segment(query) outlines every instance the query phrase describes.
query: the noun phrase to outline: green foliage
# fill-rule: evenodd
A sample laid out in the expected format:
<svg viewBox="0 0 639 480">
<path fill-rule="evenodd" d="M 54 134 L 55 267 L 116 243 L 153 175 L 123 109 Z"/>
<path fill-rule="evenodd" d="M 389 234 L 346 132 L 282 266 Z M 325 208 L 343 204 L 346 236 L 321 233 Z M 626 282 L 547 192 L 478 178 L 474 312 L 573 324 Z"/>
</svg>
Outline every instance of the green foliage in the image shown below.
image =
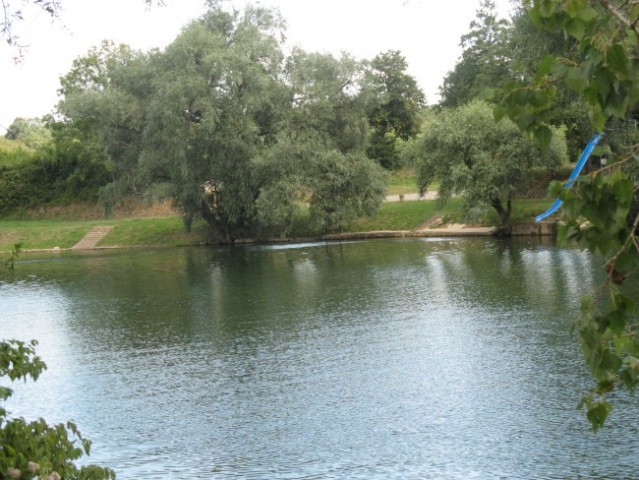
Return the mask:
<svg viewBox="0 0 639 480">
<path fill-rule="evenodd" d="M 89 455 L 91 442 L 83 438 L 73 421 L 63 424 L 49 425 L 43 418 L 33 421 L 28 421 L 23 418 L 12 418 L 3 406 L 0 406 L 0 478 L 25 479 L 69 479 L 86 480 L 115 479 L 115 473 L 109 469 L 93 466 L 78 467 L 73 463 L 85 454 Z M 31 379 L 35 381 L 46 368 L 45 363 L 34 353 L 37 342 L 33 340 L 28 343 L 16 340 L 0 341 L 0 378 L 7 378 L 11 381 Z M 5 402 L 13 393 L 11 389 L 3 386 L 0 390 L 0 401 Z"/>
<path fill-rule="evenodd" d="M 343 53 L 338 59 L 329 54 L 308 53 L 296 48 L 286 62 L 285 71 L 290 90 L 288 94 L 293 98 L 292 104 L 286 104 L 283 129 L 287 138 L 292 141 L 302 138 L 304 142 L 317 142 L 319 147 L 338 150 L 343 153 L 363 150 L 366 145 L 368 126 L 365 110 L 366 106 L 359 89 L 360 78 L 364 71 L 364 64 Z"/>
<path fill-rule="evenodd" d="M 278 228 L 287 233 L 300 205 L 309 200 L 316 223 L 330 229 L 363 212 L 370 212 L 381 200 L 380 171 L 361 158 L 368 136 L 366 105 L 360 90 L 365 65 L 348 56 L 308 53 L 296 48 L 287 59 L 283 52 L 283 21 L 276 11 L 252 5 L 244 11 L 224 10 L 218 2 L 211 2 L 209 12 L 188 26 L 164 51 L 146 55 L 107 43 L 76 60 L 70 72 L 62 80 L 60 111 L 66 118 L 60 129 L 62 146 L 73 147 L 67 139 L 78 139 L 86 148 L 83 155 L 104 166 L 111 178 L 100 190 L 100 201 L 106 213 L 124 196 L 135 193 L 146 197 L 160 185 L 183 215 L 187 230 L 198 217 L 206 220 L 217 239 L 226 242 L 254 235 L 264 228 Z M 321 193 L 332 188 L 332 194 Z"/>
<path fill-rule="evenodd" d="M 84 56 L 74 60 L 71 70 L 61 78 L 60 92 L 62 99 L 57 106 L 65 121 L 53 125 L 56 149 L 73 153 L 74 157 L 102 166 L 109 174 L 110 180 L 114 185 L 101 193 L 100 200 L 104 211 L 108 212 L 127 195 L 144 189 L 150 180 L 138 170 L 138 161 L 143 146 L 142 135 L 145 126 L 146 108 L 153 85 L 151 56 L 133 50 L 125 45 L 116 45 L 112 42 L 104 41 L 99 48 L 94 47 Z M 100 179 L 99 184 L 107 183 Z"/>
<path fill-rule="evenodd" d="M 486 90 L 492 89 L 501 85 L 511 77 L 511 53 L 508 42 L 509 22 L 496 16 L 494 1 L 489 0 L 483 0 L 477 12 L 476 19 L 471 22 L 470 31 L 461 37 L 461 45 L 464 49 L 461 57 L 452 71 L 447 74 L 440 89 L 441 100 L 440 105 L 447 108 L 460 106 L 484 95 Z"/>
<path fill-rule="evenodd" d="M 23 145 L 16 141 L 6 139 L 5 137 L 0 137 L 0 169 L 12 168 L 18 166 L 31 160 L 34 156 L 33 150 L 27 148 Z"/>
<path fill-rule="evenodd" d="M 282 234 L 286 234 L 292 226 L 292 222 L 302 205 L 308 203 L 313 228 L 321 231 L 341 229 L 344 225 L 360 215 L 370 215 L 378 208 L 384 198 L 386 174 L 380 166 L 360 152 L 344 154 L 336 150 L 326 150 L 314 147 L 314 143 L 309 140 L 304 141 L 299 136 L 296 143 L 283 140 L 271 149 L 255 171 L 262 185 L 257 201 L 258 217 L 265 226 L 283 225 Z"/>
<path fill-rule="evenodd" d="M 631 392 L 635 391 L 639 382 L 639 343 L 636 305 L 633 299 L 633 286 L 623 288 L 627 277 L 639 268 L 638 246 L 635 239 L 635 233 L 639 224 L 639 216 L 633 216 L 631 211 L 634 199 L 635 183 L 620 171 L 606 175 L 599 175 L 582 179 L 575 190 L 566 190 L 555 184 L 554 191 L 564 200 L 566 221 L 560 228 L 560 237 L 567 242 L 575 242 L 603 255 L 608 279 L 600 293 L 604 302 L 596 302 L 591 298 L 582 299 L 581 315 L 576 324 L 582 343 L 585 359 L 597 382 L 596 386 L 583 400 L 580 405 L 586 408 L 588 418 L 595 429 L 603 425 L 611 407 L 604 395 L 618 386 L 623 386 Z"/>
<path fill-rule="evenodd" d="M 346 224 L 357 216 L 372 215 L 380 205 L 384 197 L 386 177 L 383 171 L 372 161 L 362 154 L 341 155 L 337 152 L 327 152 L 313 158 L 310 167 L 312 173 L 308 178 L 311 192 L 310 207 L 311 219 L 323 229 L 336 230 L 343 228 Z"/>
<path fill-rule="evenodd" d="M 529 15 L 537 26 L 553 30 L 562 30 L 578 43 L 579 55 L 568 58 L 560 56 L 549 56 L 542 62 L 532 83 L 510 83 L 503 92 L 501 113 L 505 113 L 516 121 L 520 127 L 532 132 L 544 143 L 544 123 L 553 117 L 554 100 L 560 84 L 566 86 L 587 103 L 593 127 L 598 130 L 602 130 L 609 118 L 625 118 L 628 112 L 635 107 L 639 98 L 639 87 L 636 81 L 639 70 L 639 61 L 632 52 L 637 42 L 637 35 L 632 28 L 634 12 L 627 6 L 628 12 L 619 11 L 609 2 L 591 4 L 585 0 L 573 1 L 545 1 L 534 1 Z"/>
<path fill-rule="evenodd" d="M 24 145 L 28 148 L 37 150 L 45 147 L 52 141 L 51 133 L 47 128 L 44 120 L 37 118 L 29 119 L 17 117 L 8 128 L 5 137 L 9 139 L 17 141 Z"/>
<path fill-rule="evenodd" d="M 612 406 L 605 395 L 616 388 L 624 388 L 633 394 L 639 381 L 639 346 L 637 335 L 636 285 L 627 280 L 639 267 L 639 244 L 636 237 L 639 224 L 637 196 L 637 149 L 633 134 L 617 135 L 620 126 L 634 120 L 639 99 L 639 59 L 636 54 L 639 11 L 633 2 L 570 0 L 536 0 L 528 3 L 530 17 L 537 26 L 567 36 L 577 47 L 577 52 L 549 56 L 540 64 L 536 74 L 530 81 L 508 85 L 501 94 L 501 104 L 496 115 L 508 115 L 523 129 L 531 133 L 544 145 L 548 144 L 547 131 L 558 93 L 565 89 L 570 90 L 586 107 L 592 128 L 601 131 L 612 126 L 610 146 L 612 150 L 608 166 L 598 174 L 578 182 L 576 188 L 568 191 L 555 184 L 554 193 L 564 200 L 565 223 L 560 230 L 560 236 L 566 241 L 576 242 L 603 255 L 606 272 L 606 281 L 594 298 L 583 298 L 580 318 L 575 326 L 581 337 L 585 359 L 597 383 L 580 404 L 595 430 L 603 426 Z"/>
<path fill-rule="evenodd" d="M 22 243 L 17 243 L 13 245 L 11 250 L 10 257 L 4 261 L 3 269 L 0 269 L 0 280 L 4 275 L 12 276 L 15 271 L 15 262 L 19 254 L 22 247 Z"/>
<path fill-rule="evenodd" d="M 415 137 L 419 131 L 419 109 L 424 106 L 425 99 L 414 78 L 406 73 L 408 66 L 405 59 L 400 52 L 391 50 L 377 55 L 371 62 L 370 69 L 367 73 L 367 88 L 371 89 L 367 94 L 371 96 L 368 102 L 368 119 L 373 130 L 367 152 L 368 157 L 375 159 L 386 168 L 397 168 L 399 159 L 396 149 L 396 141 L 405 141 Z"/>
<path fill-rule="evenodd" d="M 32 155 L 30 159 L 10 168 L 0 169 L 0 215 L 5 215 L 20 208 L 26 208 L 51 204 L 63 204 L 68 202 L 95 199 L 99 185 L 106 182 L 106 172 L 103 166 L 97 163 L 83 161 L 79 158 L 65 157 L 57 150 L 44 150 L 36 154 Z"/>
<path fill-rule="evenodd" d="M 494 121 L 491 105 L 481 101 L 475 101 L 455 109 L 443 110 L 435 120 L 428 124 L 417 153 L 417 182 L 421 193 L 435 180 L 439 181 L 439 196 L 444 201 L 454 195 L 460 195 L 463 199 L 463 207 L 466 219 L 475 219 L 484 215 L 488 207 L 494 208 L 499 215 L 501 228 L 508 229 L 513 199 L 524 186 L 532 168 L 542 166 L 553 168 L 565 161 L 566 149 L 562 131 L 556 130 L 552 133 L 552 148 L 544 152 L 509 120 Z"/>
</svg>

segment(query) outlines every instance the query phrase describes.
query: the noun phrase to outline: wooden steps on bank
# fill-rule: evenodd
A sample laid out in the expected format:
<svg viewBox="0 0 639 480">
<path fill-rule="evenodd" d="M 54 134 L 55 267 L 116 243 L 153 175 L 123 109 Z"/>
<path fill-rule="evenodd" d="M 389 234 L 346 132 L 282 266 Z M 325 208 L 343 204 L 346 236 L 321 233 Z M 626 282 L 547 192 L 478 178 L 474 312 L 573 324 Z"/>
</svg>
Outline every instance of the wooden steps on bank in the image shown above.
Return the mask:
<svg viewBox="0 0 639 480">
<path fill-rule="evenodd" d="M 88 250 L 96 248 L 97 244 L 115 227 L 112 226 L 95 226 L 77 243 L 70 250 Z"/>
</svg>

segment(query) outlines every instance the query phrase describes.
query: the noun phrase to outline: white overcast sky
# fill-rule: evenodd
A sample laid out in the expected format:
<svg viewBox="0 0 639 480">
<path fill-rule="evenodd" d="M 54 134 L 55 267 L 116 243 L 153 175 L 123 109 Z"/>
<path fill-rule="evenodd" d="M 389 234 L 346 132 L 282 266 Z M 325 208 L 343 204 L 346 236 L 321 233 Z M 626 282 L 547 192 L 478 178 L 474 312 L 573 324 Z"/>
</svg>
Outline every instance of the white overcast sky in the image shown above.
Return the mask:
<svg viewBox="0 0 639 480">
<path fill-rule="evenodd" d="M 85 54 L 91 47 L 106 39 L 144 50 L 163 47 L 172 41 L 186 24 L 205 12 L 204 0 L 165 0 L 166 6 L 148 9 L 143 0 L 62 0 L 63 10 L 55 22 L 39 11 L 33 15 L 27 10 L 26 20 L 18 28 L 23 44 L 28 45 L 23 61 L 17 65 L 11 60 L 16 52 L 3 43 L 0 47 L 0 135 L 18 117 L 39 117 L 52 111 L 56 103 L 60 77 L 68 71 L 74 59 Z M 392 49 L 401 51 L 408 61 L 410 74 L 415 77 L 431 103 L 438 101 L 437 92 L 445 74 L 453 68 L 460 54 L 460 36 L 467 32 L 479 6 L 481 0 L 262 0 L 254 3 L 278 8 L 288 24 L 287 37 L 290 45 L 297 45 L 308 51 L 338 53 L 345 51 L 360 59 L 373 57 L 378 53 Z M 498 11 L 506 16 L 509 11 L 508 0 L 496 0 Z M 236 8 L 245 5 L 246 0 L 232 0 Z"/>
</svg>

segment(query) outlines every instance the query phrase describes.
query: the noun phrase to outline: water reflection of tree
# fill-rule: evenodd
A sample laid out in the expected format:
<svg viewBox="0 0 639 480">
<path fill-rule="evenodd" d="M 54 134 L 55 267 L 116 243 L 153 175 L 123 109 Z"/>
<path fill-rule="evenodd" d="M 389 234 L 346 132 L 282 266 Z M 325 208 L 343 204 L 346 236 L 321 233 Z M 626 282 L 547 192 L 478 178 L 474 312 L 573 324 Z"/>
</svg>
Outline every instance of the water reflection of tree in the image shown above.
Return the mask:
<svg viewBox="0 0 639 480">
<path fill-rule="evenodd" d="M 579 250 L 561 249 L 532 241 L 514 239 L 498 240 L 491 240 L 476 242 L 466 247 L 435 253 L 429 263 L 438 263 L 438 275 L 446 283 L 445 292 L 460 302 L 468 302 L 478 306 L 517 309 L 542 308 L 563 303 L 577 303 L 580 294 L 584 294 L 594 283 L 593 258 L 587 253 Z"/>
<path fill-rule="evenodd" d="M 248 247 L 217 249 L 187 249 L 112 253 L 68 258 L 58 262 L 44 262 L 33 267 L 39 277 L 53 279 L 74 305 L 67 318 L 72 330 L 93 332 L 97 339 L 118 348 L 141 348 L 155 344 L 172 345 L 202 340 L 224 343 L 229 336 L 266 335 L 270 332 L 311 328 L 319 322 L 344 323 L 353 315 L 380 316 L 393 309 L 406 309 L 405 298 L 414 303 L 413 310 L 419 309 L 421 304 L 470 304 L 481 310 L 546 308 L 559 303 L 573 302 L 592 279 L 591 257 L 584 252 L 558 249 L 535 241 L 480 239 L 442 239 L 435 241 L 413 240 L 376 241 L 318 245 L 307 247 Z"/>
</svg>

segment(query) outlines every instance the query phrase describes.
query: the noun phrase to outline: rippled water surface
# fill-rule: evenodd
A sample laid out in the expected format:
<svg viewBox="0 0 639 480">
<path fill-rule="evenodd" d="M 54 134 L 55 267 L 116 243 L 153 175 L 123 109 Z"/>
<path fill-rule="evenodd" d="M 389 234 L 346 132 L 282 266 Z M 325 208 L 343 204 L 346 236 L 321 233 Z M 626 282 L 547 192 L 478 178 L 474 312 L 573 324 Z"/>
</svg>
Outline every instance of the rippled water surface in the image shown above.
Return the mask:
<svg viewBox="0 0 639 480">
<path fill-rule="evenodd" d="M 639 460 L 637 399 L 619 398 L 607 429 L 594 436 L 576 404 L 591 381 L 582 366 L 578 341 L 569 332 L 581 296 L 596 284 L 596 265 L 589 253 L 523 241 L 441 239 L 210 249 L 110 252 L 46 258 L 23 256 L 16 281 L 0 285 L 0 329 L 4 338 L 39 339 L 39 353 L 50 367 L 36 384 L 20 385 L 8 408 L 16 415 L 42 416 L 53 422 L 73 419 L 94 443 L 90 461 L 114 467 L 120 479 L 512 479 L 637 478 Z"/>
</svg>

